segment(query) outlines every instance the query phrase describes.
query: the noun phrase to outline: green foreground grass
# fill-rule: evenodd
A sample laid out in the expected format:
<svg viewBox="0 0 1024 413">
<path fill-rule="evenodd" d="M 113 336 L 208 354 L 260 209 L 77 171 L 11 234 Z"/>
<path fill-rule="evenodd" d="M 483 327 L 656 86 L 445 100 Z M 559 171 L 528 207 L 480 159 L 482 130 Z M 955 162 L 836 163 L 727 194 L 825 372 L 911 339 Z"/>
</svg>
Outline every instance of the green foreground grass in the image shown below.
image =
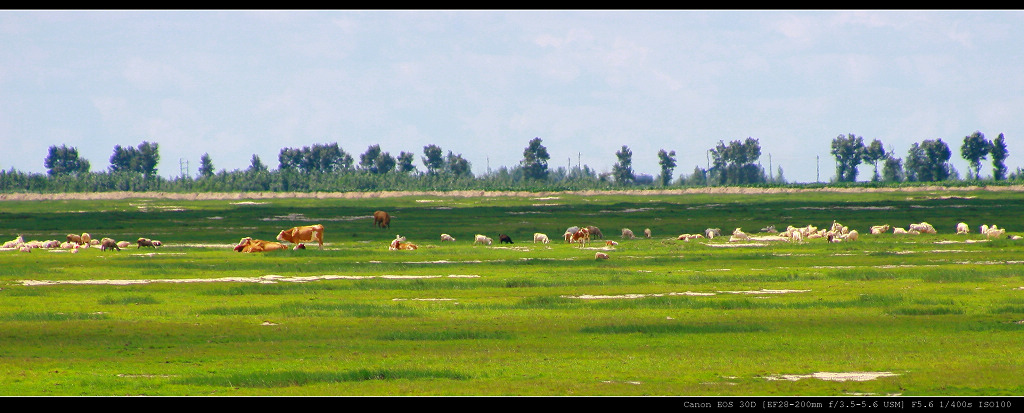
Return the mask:
<svg viewBox="0 0 1024 413">
<path fill-rule="evenodd" d="M 912 193 L 712 195 L 634 195 L 486 197 L 413 196 L 381 199 L 302 199 L 190 201 L 151 199 L 0 202 L 0 242 L 22 234 L 26 240 L 61 239 L 70 232 L 130 241 L 141 237 L 163 240 L 165 247 L 111 251 L 0 251 L 0 395 L 969 395 L 1024 395 L 1024 258 L 1024 241 L 985 240 L 974 227 L 996 224 L 1014 234 L 1024 229 L 1022 192 L 920 192 Z M 831 244 L 819 239 L 801 243 L 729 243 L 726 237 L 709 241 L 678 241 L 675 236 L 717 226 L 727 233 L 738 226 L 753 234 L 766 225 L 827 227 L 835 220 L 862 233 L 859 241 Z M 230 249 L 243 236 L 272 240 L 280 229 L 314 223 L 326 226 L 326 248 L 242 255 Z M 570 225 L 597 225 L 616 246 L 594 243 L 585 249 L 560 242 L 561 233 Z M 886 223 L 903 227 L 924 220 L 936 226 L 939 235 L 869 235 L 868 226 Z M 891 373 L 865 381 L 797 378 L 820 373 Z M 516 244 L 472 245 L 474 234 L 509 234 Z M 379 208 L 395 215 L 390 230 L 373 228 L 370 214 Z M 399 233 L 421 247 L 414 251 L 387 251 L 387 243 Z M 651 239 L 622 240 L 619 235 L 624 226 L 639 234 L 651 227 Z M 955 235 L 953 228 L 960 220 L 972 224 L 972 235 Z M 531 243 L 534 231 L 548 234 L 552 244 Z M 441 243 L 440 233 L 453 234 L 455 243 Z M 594 260 L 596 250 L 608 253 L 610 260 Z"/>
</svg>

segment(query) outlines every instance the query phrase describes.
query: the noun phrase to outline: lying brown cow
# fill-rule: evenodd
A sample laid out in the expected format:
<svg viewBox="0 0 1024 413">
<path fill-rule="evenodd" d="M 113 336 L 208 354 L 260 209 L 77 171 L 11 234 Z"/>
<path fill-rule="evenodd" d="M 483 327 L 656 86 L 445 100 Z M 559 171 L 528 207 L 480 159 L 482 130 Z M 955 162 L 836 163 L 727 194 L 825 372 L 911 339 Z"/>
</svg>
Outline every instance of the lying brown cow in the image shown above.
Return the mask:
<svg viewBox="0 0 1024 413">
<path fill-rule="evenodd" d="M 234 251 L 247 253 L 254 252 L 261 252 L 277 250 L 285 250 L 288 248 L 281 243 L 254 239 L 250 237 L 246 237 L 241 239 L 239 243 L 234 247 Z"/>
<path fill-rule="evenodd" d="M 374 221 L 374 226 L 382 228 L 389 228 L 390 224 L 390 216 L 387 212 L 383 211 L 377 211 L 373 213 Z"/>
<path fill-rule="evenodd" d="M 400 238 L 392 241 L 389 246 L 389 250 L 415 250 L 419 247 L 415 244 L 404 242 L 404 238 Z"/>
<path fill-rule="evenodd" d="M 304 242 L 311 242 L 315 240 L 319 243 L 319 249 L 323 250 L 323 241 L 324 227 L 320 224 L 315 225 L 294 227 L 280 232 L 276 239 L 279 241 L 286 241 L 294 244 L 298 244 Z"/>
</svg>

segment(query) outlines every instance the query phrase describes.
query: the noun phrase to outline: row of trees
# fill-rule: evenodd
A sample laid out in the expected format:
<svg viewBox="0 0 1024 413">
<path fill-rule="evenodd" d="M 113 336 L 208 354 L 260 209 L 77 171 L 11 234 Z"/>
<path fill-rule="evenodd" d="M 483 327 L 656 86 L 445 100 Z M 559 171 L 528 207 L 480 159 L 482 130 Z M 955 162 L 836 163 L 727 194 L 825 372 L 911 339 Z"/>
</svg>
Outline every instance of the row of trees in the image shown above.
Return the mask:
<svg viewBox="0 0 1024 413">
<path fill-rule="evenodd" d="M 45 161 L 47 176 L 0 171 L 0 191 L 27 190 L 58 186 L 55 190 L 78 188 L 85 190 L 138 190 L 144 188 L 167 190 L 342 190 L 490 188 L 557 187 L 587 188 L 636 185 L 684 186 L 786 184 L 782 168 L 770 177 L 760 163 L 762 152 L 757 138 L 720 142 L 708 151 L 708 168 L 695 167 L 693 174 L 672 178 L 677 164 L 676 151 L 658 150 L 660 172 L 657 177 L 636 174 L 632 167 L 632 150 L 624 144 L 615 154 L 616 160 L 610 173 L 598 173 L 586 165 L 552 170 L 549 166 L 550 155 L 539 137 L 529 141 L 519 164 L 510 168 L 502 167 L 477 177 L 472 174 L 470 162 L 460 155 L 431 144 L 423 147 L 421 162 L 426 171 L 418 172 L 414 164 L 415 154 L 403 151 L 394 156 L 375 145 L 370 145 L 357 161 L 336 143 L 281 149 L 278 156 L 278 169 L 272 170 L 255 154 L 248 169 L 217 172 L 208 153 L 201 155 L 198 180 L 185 176 L 169 180 L 158 177 L 159 145 L 143 141 L 138 147 L 115 146 L 107 172 L 90 172 L 90 162 L 80 157 L 77 148 L 51 146 Z M 905 159 L 898 158 L 877 139 L 865 145 L 863 137 L 848 133 L 833 139 L 831 152 L 836 161 L 835 182 L 855 182 L 860 164 L 865 163 L 875 166 L 871 182 L 928 182 L 960 178 L 949 162 L 952 152 L 941 139 L 927 140 L 913 144 Z M 1003 134 L 991 142 L 979 131 L 964 138 L 960 155 L 969 162 L 968 179 L 980 179 L 981 162 L 991 155 L 994 180 L 1007 178 L 1005 163 L 1008 153 Z"/>
<path fill-rule="evenodd" d="M 856 182 L 858 167 L 863 161 L 874 165 L 873 182 L 924 182 L 943 181 L 957 176 L 957 172 L 949 162 L 952 152 L 947 144 L 940 139 L 931 139 L 912 144 L 905 160 L 895 157 L 893 150 L 885 150 L 882 142 L 876 139 L 865 146 L 863 137 L 852 134 L 840 135 L 831 142 L 831 154 L 836 158 L 836 182 Z M 981 180 L 981 163 L 987 156 L 992 156 L 993 180 L 1005 180 L 1008 172 L 1004 162 L 1009 155 L 1004 135 L 1000 133 L 994 141 L 987 140 L 982 132 L 977 131 L 964 137 L 960 152 L 962 158 L 968 161 L 967 179 Z M 877 167 L 881 161 L 883 167 L 881 176 Z"/>
</svg>

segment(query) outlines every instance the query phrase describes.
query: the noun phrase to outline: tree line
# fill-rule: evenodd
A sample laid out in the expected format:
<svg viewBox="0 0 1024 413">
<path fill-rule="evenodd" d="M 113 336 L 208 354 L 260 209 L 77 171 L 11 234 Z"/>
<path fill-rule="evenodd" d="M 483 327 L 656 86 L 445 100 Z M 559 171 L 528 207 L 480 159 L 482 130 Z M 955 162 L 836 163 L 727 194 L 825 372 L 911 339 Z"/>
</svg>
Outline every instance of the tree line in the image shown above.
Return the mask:
<svg viewBox="0 0 1024 413">
<path fill-rule="evenodd" d="M 760 163 L 762 153 L 759 139 L 721 141 L 707 151 L 708 168 L 696 167 L 691 174 L 672 175 L 677 165 L 676 151 L 661 149 L 658 153 L 660 172 L 656 177 L 636 174 L 632 167 L 632 150 L 625 144 L 615 153 L 616 161 L 610 172 L 598 173 L 587 165 L 551 168 L 548 163 L 550 156 L 540 137 L 529 140 L 519 164 L 473 176 L 471 163 L 461 155 L 433 144 L 424 146 L 420 160 L 425 170 L 419 171 L 414 164 L 416 153 L 402 151 L 395 157 L 375 143 L 356 158 L 335 143 L 280 149 L 274 171 L 254 153 L 247 169 L 217 172 L 209 153 L 202 154 L 197 177 L 184 176 L 168 179 L 158 176 L 159 144 L 144 141 L 136 147 L 115 146 L 106 171 L 92 172 L 90 161 L 79 156 L 78 149 L 64 145 L 50 147 L 44 162 L 46 175 L 0 170 L 0 192 L 168 191 L 367 191 L 390 190 L 570 190 L 642 187 L 763 185 L 787 185 L 781 166 L 768 174 Z M 836 137 L 830 146 L 837 168 L 832 183 L 856 183 L 860 164 L 872 164 L 873 172 L 870 182 L 890 184 L 960 180 L 959 174 L 949 162 L 953 152 L 940 138 L 913 143 L 905 158 L 899 158 L 877 138 L 866 144 L 864 138 L 851 133 Z M 1022 169 L 1008 175 L 1005 163 L 1008 153 L 1004 134 L 989 142 L 979 130 L 964 138 L 959 152 L 969 165 L 966 180 L 981 180 L 981 162 L 992 157 L 992 181 L 1024 179 Z"/>
</svg>

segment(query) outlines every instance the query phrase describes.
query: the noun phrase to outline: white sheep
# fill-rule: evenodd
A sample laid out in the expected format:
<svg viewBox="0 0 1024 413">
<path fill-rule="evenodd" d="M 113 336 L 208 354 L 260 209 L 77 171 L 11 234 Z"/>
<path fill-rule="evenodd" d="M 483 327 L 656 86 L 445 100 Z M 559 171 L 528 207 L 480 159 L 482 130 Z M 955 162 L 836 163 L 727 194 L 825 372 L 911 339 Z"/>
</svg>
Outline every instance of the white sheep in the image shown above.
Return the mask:
<svg viewBox="0 0 1024 413">
<path fill-rule="evenodd" d="M 24 245 L 25 241 L 21 234 L 16 237 L 16 238 L 10 241 L 5 242 L 2 246 L 2 248 L 19 248 L 23 243 Z"/>
<path fill-rule="evenodd" d="M 609 256 L 605 253 L 600 252 L 596 252 L 595 255 L 595 259 L 609 259 Z"/>
<path fill-rule="evenodd" d="M 455 240 L 455 238 L 450 235 L 446 233 L 442 233 L 440 236 L 442 242 L 454 242 Z"/>
<path fill-rule="evenodd" d="M 534 236 L 534 243 L 535 243 L 542 242 L 540 243 L 548 244 L 550 241 L 547 235 L 542 233 L 535 233 Z"/>
<path fill-rule="evenodd" d="M 886 232 L 890 229 L 890 225 L 886 224 L 883 225 L 875 226 L 870 227 L 870 233 L 873 234 L 881 234 Z"/>
<path fill-rule="evenodd" d="M 961 222 L 957 224 L 956 229 L 956 234 L 959 235 L 964 234 L 968 234 L 969 232 L 969 227 L 966 223 L 962 222 Z"/>
<path fill-rule="evenodd" d="M 634 234 L 631 230 L 627 228 L 623 228 L 622 231 L 622 238 L 625 239 L 633 239 L 635 238 Z"/>
<path fill-rule="evenodd" d="M 842 235 L 841 238 L 848 241 L 855 241 L 858 239 L 859 235 L 858 231 L 854 230 L 852 230 L 847 233 Z"/>
<path fill-rule="evenodd" d="M 644 233 L 646 238 L 652 238 L 652 232 L 650 228 L 645 228 Z"/>
<path fill-rule="evenodd" d="M 492 245 L 492 239 L 483 235 L 479 234 L 476 234 L 474 242 L 474 244 Z"/>
</svg>

